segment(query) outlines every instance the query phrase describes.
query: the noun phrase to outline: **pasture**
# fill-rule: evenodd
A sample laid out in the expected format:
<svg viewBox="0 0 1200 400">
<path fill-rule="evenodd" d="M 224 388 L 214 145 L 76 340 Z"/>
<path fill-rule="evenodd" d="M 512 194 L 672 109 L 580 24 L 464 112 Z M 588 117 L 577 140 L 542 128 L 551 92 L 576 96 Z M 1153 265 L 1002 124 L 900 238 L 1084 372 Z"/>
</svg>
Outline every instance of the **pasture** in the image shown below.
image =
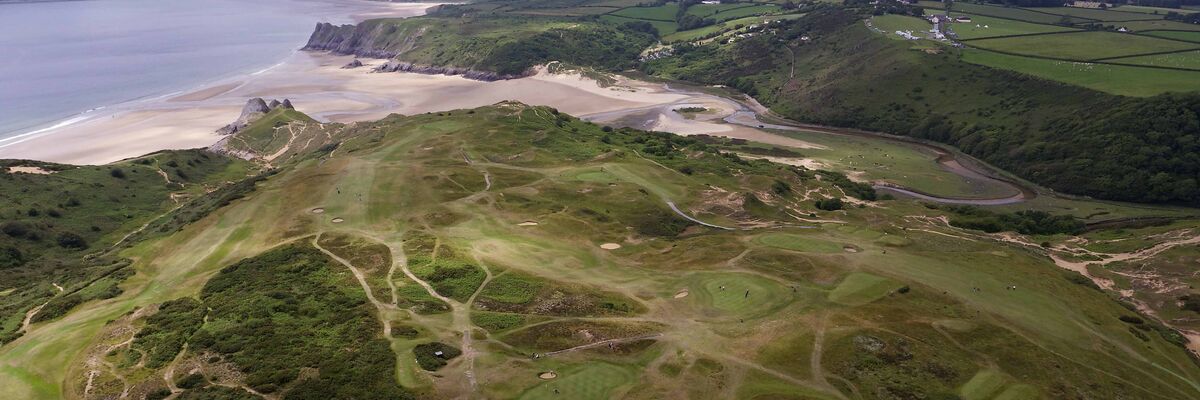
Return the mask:
<svg viewBox="0 0 1200 400">
<path fill-rule="evenodd" d="M 1150 96 L 1166 92 L 1179 92 L 1200 90 L 1200 73 L 1196 72 L 1169 70 L 1069 61 L 1049 60 L 1003 54 L 975 49 L 967 49 L 962 52 L 962 60 L 969 62 L 1004 69 L 1120 95 L 1135 96 Z"/>
<path fill-rule="evenodd" d="M 980 15 L 969 15 L 973 21 L 960 23 L 956 22 L 951 24 L 951 28 L 960 39 L 975 39 L 988 37 L 1040 33 L 1076 31 L 1075 28 L 1053 25 L 1039 24 Z M 933 10 L 927 10 L 928 14 Z"/>
<path fill-rule="evenodd" d="M 1200 71 L 1200 50 L 1187 52 L 1142 56 L 1111 59 L 1107 61 L 1114 63 L 1152 66 L 1191 69 Z"/>
<path fill-rule="evenodd" d="M 1176 41 L 1108 32 L 1087 31 L 1044 35 L 969 40 L 969 46 L 1000 52 L 1051 58 L 1083 61 L 1161 52 L 1176 51 L 1200 48 L 1200 45 Z"/>
<path fill-rule="evenodd" d="M 1095 9 L 1072 7 L 1041 7 L 1033 9 L 1038 11 L 1065 16 L 1076 17 L 1090 20 L 1110 22 L 1121 21 L 1148 20 L 1162 19 L 1162 16 L 1158 16 L 1151 14 Z"/>
<path fill-rule="evenodd" d="M 1171 39 L 1187 41 L 1196 43 L 1200 43 L 1200 31 L 1167 31 L 1154 31 L 1144 32 L 1145 35 L 1153 36 Z"/>
</svg>

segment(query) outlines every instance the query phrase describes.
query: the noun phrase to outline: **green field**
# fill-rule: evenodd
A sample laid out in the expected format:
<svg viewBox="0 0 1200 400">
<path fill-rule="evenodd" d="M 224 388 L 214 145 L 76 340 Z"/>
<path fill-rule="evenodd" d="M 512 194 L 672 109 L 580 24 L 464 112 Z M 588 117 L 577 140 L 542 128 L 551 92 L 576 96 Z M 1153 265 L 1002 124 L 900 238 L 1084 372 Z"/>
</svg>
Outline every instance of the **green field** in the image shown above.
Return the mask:
<svg viewBox="0 0 1200 400">
<path fill-rule="evenodd" d="M 867 273 L 851 273 L 828 294 L 828 301 L 845 305 L 863 305 L 879 299 L 900 288 L 902 284 L 887 278 Z"/>
<path fill-rule="evenodd" d="M 1200 25 L 1184 23 L 1176 21 L 1164 21 L 1140 21 L 1122 22 L 1119 25 L 1136 32 L 1143 32 L 1161 30 L 1192 31 L 1200 31 Z"/>
<path fill-rule="evenodd" d="M 844 246 L 839 244 L 818 239 L 790 234 L 768 234 L 756 238 L 757 242 L 769 246 L 794 251 L 816 253 L 835 253 L 842 252 Z"/>
<path fill-rule="evenodd" d="M 1034 23 L 1049 24 L 1059 23 L 1063 20 L 1063 16 L 1021 8 L 996 6 L 972 3 L 956 2 L 953 7 L 953 12 L 962 12 L 974 15 L 983 15 L 1030 22 Z M 944 4 L 940 2 L 922 1 L 919 4 L 931 9 L 944 9 Z M 1086 22 L 1087 19 L 1067 17 L 1068 21 L 1073 23 Z"/>
<path fill-rule="evenodd" d="M 904 40 L 903 38 L 895 34 L 896 31 L 907 31 L 911 33 L 915 36 L 922 37 L 923 33 L 931 30 L 931 24 L 927 21 L 916 17 L 890 14 L 886 15 L 872 17 L 871 21 L 874 27 L 881 30 L 889 38 Z"/>
<path fill-rule="evenodd" d="M 1191 52 L 1176 53 L 1136 57 L 1120 58 L 1109 60 L 1109 62 L 1117 63 L 1165 67 L 1192 69 L 1200 71 L 1200 51 L 1189 51 Z"/>
<path fill-rule="evenodd" d="M 1147 35 L 1192 42 L 1200 43 L 1200 31 L 1150 31 L 1142 33 Z"/>
<path fill-rule="evenodd" d="M 1179 92 L 1200 90 L 1200 73 L 1121 66 L 1038 59 L 994 53 L 987 51 L 968 49 L 961 54 L 964 61 L 992 67 L 1006 69 L 1120 95 L 1137 96 L 1151 96 L 1166 92 Z"/>
<path fill-rule="evenodd" d="M 702 4 L 688 7 L 688 14 L 694 15 L 705 18 L 711 18 L 717 21 L 726 21 L 761 14 L 779 11 L 780 7 L 775 5 L 769 4 L 748 5 L 744 4 L 718 4 L 714 5 Z"/>
<path fill-rule="evenodd" d="M 1074 28 L 1052 25 L 1039 24 L 985 16 L 981 15 L 971 15 L 972 22 L 951 24 L 951 28 L 960 39 L 974 39 L 988 37 L 1024 34 L 1054 32 L 1062 32 L 1075 30 Z M 927 13 L 932 11 L 927 9 Z"/>
<path fill-rule="evenodd" d="M 1147 15 L 1143 13 L 1126 12 L 1115 10 L 1106 10 L 1070 7 L 1040 7 L 1035 10 L 1049 13 L 1082 18 L 1099 21 L 1127 21 L 1153 19 L 1161 19 L 1163 16 Z"/>
<path fill-rule="evenodd" d="M 631 22 L 645 22 L 649 23 L 655 27 L 660 35 L 669 35 L 678 29 L 678 25 L 674 20 L 666 21 L 639 19 L 620 16 L 612 14 L 606 14 L 601 16 L 601 20 L 619 24 L 623 24 Z"/>
<path fill-rule="evenodd" d="M 577 369 L 564 376 L 560 376 L 554 380 L 545 382 L 522 394 L 519 398 L 523 400 L 564 399 L 588 399 L 601 400 L 613 398 L 613 391 L 617 388 L 634 382 L 635 374 L 625 368 L 605 363 L 593 363 Z"/>
<path fill-rule="evenodd" d="M 1200 45 L 1175 41 L 1107 32 L 1079 32 L 1071 33 L 975 40 L 968 42 L 970 45 L 989 50 L 1044 57 L 1074 60 L 1090 60 L 1150 53 L 1200 48 Z"/>
<path fill-rule="evenodd" d="M 804 14 L 787 14 L 785 15 L 763 16 L 756 16 L 734 19 L 695 29 L 684 31 L 679 31 L 662 37 L 663 42 L 667 43 L 697 40 L 714 33 L 734 30 L 738 25 L 747 26 L 764 22 L 799 18 Z"/>
<path fill-rule="evenodd" d="M 676 20 L 676 16 L 678 12 L 678 3 L 668 3 L 663 5 L 654 7 L 634 7 L 626 8 L 610 13 L 610 15 L 639 19 L 672 22 Z"/>
<path fill-rule="evenodd" d="M 1150 14 L 1160 14 L 1164 15 L 1170 12 L 1173 12 L 1181 14 L 1188 14 L 1198 12 L 1195 10 L 1191 10 L 1179 8 L 1167 8 L 1146 6 L 1130 5 L 1123 5 L 1112 9 L 1114 11 L 1141 13 Z"/>
</svg>

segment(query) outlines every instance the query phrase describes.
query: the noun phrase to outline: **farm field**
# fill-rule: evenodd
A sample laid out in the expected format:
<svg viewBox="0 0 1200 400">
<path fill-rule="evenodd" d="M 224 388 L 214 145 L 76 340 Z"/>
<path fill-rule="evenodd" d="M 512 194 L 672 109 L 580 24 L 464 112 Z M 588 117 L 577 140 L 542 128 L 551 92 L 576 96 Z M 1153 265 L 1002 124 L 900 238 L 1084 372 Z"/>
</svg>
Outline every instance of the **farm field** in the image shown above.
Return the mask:
<svg viewBox="0 0 1200 400">
<path fill-rule="evenodd" d="M 663 42 L 668 43 L 697 40 L 714 33 L 732 30 L 738 25 L 747 26 L 771 21 L 800 18 L 805 14 L 785 14 L 783 15 L 759 16 L 745 17 L 721 22 L 711 25 L 695 29 L 684 31 L 679 31 L 662 37 Z"/>
<path fill-rule="evenodd" d="M 1157 20 L 1153 21 L 1138 21 L 1122 22 L 1116 25 L 1122 26 L 1136 32 L 1159 31 L 1200 31 L 1200 25 L 1183 23 L 1175 21 L 1168 21 L 1164 20 L 1160 21 Z"/>
<path fill-rule="evenodd" d="M 701 4 L 688 7 L 688 13 L 703 18 L 711 18 L 718 21 L 723 21 L 746 17 L 766 13 L 775 12 L 780 10 L 780 6 L 765 4 L 750 5 L 744 4 L 720 4 L 714 5 Z"/>
<path fill-rule="evenodd" d="M 1153 36 L 1186 41 L 1200 43 L 1200 31 L 1151 31 L 1149 32 L 1144 32 L 1145 35 Z"/>
<path fill-rule="evenodd" d="M 647 22 L 654 26 L 658 31 L 660 35 L 668 35 L 675 32 L 678 28 L 678 24 L 673 21 L 674 20 L 669 21 L 649 20 L 625 17 L 612 14 L 606 14 L 599 17 L 603 20 L 620 24 L 631 22 Z"/>
<path fill-rule="evenodd" d="M 973 21 L 964 23 L 952 23 L 950 27 L 959 39 L 975 39 L 989 37 L 1037 33 L 1064 32 L 1078 30 L 1073 28 L 1054 25 L 1037 24 L 1007 19 L 991 17 L 980 15 L 969 15 Z M 927 14 L 933 12 L 933 10 L 926 10 Z"/>
<path fill-rule="evenodd" d="M 639 19 L 663 21 L 674 21 L 678 10 L 678 4 L 674 3 L 668 3 L 663 5 L 652 7 L 632 7 L 621 9 L 610 14 L 616 16 Z"/>
<path fill-rule="evenodd" d="M 1200 51 L 1192 51 L 1188 52 L 1166 54 L 1113 59 L 1108 62 L 1124 64 L 1129 64 L 1177 68 L 1193 69 L 1200 72 Z"/>
<path fill-rule="evenodd" d="M 1200 45 L 1169 40 L 1107 32 L 1080 32 L 1029 36 L 973 40 L 966 43 L 971 46 L 995 51 L 1042 57 L 1073 60 L 1092 60 L 1142 54 L 1184 50 L 1200 48 Z"/>
<path fill-rule="evenodd" d="M 1040 59 L 1002 54 L 975 49 L 967 49 L 962 52 L 962 59 L 967 62 L 1015 71 L 1043 78 L 1062 82 L 1120 95 L 1135 96 L 1151 96 L 1166 92 L 1200 90 L 1200 73 L 1078 62 Z"/>
<path fill-rule="evenodd" d="M 1153 14 L 1162 14 L 1164 15 L 1170 12 L 1173 12 L 1181 14 L 1188 14 L 1197 12 L 1196 10 L 1192 10 L 1181 8 L 1169 8 L 1145 6 L 1133 5 L 1123 5 L 1112 9 L 1113 11 L 1130 12 Z"/>
<path fill-rule="evenodd" d="M 1040 7 L 1035 10 L 1049 13 L 1082 18 L 1091 20 L 1112 22 L 1113 21 L 1128 21 L 1154 19 L 1162 19 L 1162 16 L 1158 16 L 1151 14 L 1129 12 L 1125 12 L 1117 10 L 1106 10 L 1071 7 Z"/>
<path fill-rule="evenodd" d="M 953 11 L 966 13 L 974 15 L 983 15 L 1017 20 L 1045 24 L 1054 24 L 1062 21 L 1064 16 L 1020 8 L 1010 7 L 995 6 L 971 3 L 960 3 L 956 2 L 953 7 Z M 926 1 L 920 1 L 918 5 L 931 9 L 944 9 L 944 4 L 940 2 Z M 1088 21 L 1088 19 L 1067 17 L 1068 21 L 1075 23 Z"/>
<path fill-rule="evenodd" d="M 888 38 L 904 40 L 905 39 L 895 34 L 896 31 L 907 31 L 918 37 L 925 37 L 924 32 L 931 30 L 931 24 L 924 20 L 916 17 L 890 14 L 888 15 L 876 16 L 871 18 L 872 25 L 883 32 Z"/>
</svg>

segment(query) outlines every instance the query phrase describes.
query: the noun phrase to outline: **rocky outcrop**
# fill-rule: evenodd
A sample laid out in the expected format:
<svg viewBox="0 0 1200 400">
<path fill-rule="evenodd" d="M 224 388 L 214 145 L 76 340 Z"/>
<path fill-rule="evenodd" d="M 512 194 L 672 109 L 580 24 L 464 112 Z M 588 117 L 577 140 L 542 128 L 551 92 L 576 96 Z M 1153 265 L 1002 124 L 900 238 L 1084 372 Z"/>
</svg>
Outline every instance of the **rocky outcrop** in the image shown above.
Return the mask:
<svg viewBox="0 0 1200 400">
<path fill-rule="evenodd" d="M 519 75 L 505 74 L 453 66 L 424 65 L 403 61 L 405 52 L 418 46 L 419 40 L 425 33 L 425 28 L 410 28 L 407 32 L 393 25 L 368 21 L 358 25 L 336 25 L 319 22 L 303 50 L 318 51 L 328 51 L 335 54 L 392 60 L 373 69 L 373 72 L 407 72 L 429 74 L 459 75 L 471 79 L 486 81 L 492 81 L 521 78 L 532 74 L 532 70 Z M 362 66 L 361 62 L 356 59 L 342 68 L 354 68 Z"/>
<path fill-rule="evenodd" d="M 359 59 L 355 59 L 343 66 L 342 69 L 352 69 L 356 68 L 361 67 L 364 65 Z"/>
<path fill-rule="evenodd" d="M 248 100 L 244 106 L 240 115 L 234 122 L 223 127 L 217 130 L 217 134 L 228 135 L 236 133 L 267 113 L 277 108 L 294 109 L 290 100 L 284 99 L 282 102 L 274 99 L 269 103 L 261 98 L 253 98 Z"/>
<path fill-rule="evenodd" d="M 347 55 L 355 55 L 360 57 L 390 59 L 396 56 L 398 52 L 384 48 L 378 48 L 374 46 L 380 37 L 394 33 L 387 31 L 391 28 L 382 24 L 369 25 L 365 24 L 355 25 L 335 25 L 328 23 L 318 23 L 308 42 L 303 49 L 307 50 L 328 51 L 336 54 Z"/>
<path fill-rule="evenodd" d="M 407 62 L 393 60 L 385 63 L 375 68 L 373 72 L 406 72 L 426 74 L 460 75 L 466 78 L 484 81 L 492 81 L 514 79 L 528 76 L 531 74 L 513 75 L 502 74 L 486 71 L 481 71 L 463 68 L 453 67 L 431 66 L 419 65 Z"/>
</svg>

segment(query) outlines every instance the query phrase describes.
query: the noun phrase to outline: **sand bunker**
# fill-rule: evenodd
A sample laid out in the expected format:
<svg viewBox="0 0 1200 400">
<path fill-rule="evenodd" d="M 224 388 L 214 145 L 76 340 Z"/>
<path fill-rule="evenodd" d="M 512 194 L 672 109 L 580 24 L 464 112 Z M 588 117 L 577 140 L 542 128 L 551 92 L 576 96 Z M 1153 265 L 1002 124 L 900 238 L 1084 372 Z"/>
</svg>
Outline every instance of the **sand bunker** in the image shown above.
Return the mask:
<svg viewBox="0 0 1200 400">
<path fill-rule="evenodd" d="M 556 372 L 550 371 L 545 371 L 547 372 L 543 372 L 538 375 L 539 378 L 545 380 L 555 379 L 557 376 Z"/>
<path fill-rule="evenodd" d="M 519 223 L 518 226 L 537 226 L 538 224 L 537 222 L 531 221 L 524 221 L 526 222 Z"/>
<path fill-rule="evenodd" d="M 621 248 L 621 245 L 616 243 L 605 243 L 601 245 L 600 244 L 600 248 L 607 250 L 613 250 Z"/>
<path fill-rule="evenodd" d="M 333 218 L 331 221 L 331 222 L 336 223 L 340 223 L 344 222 L 344 219 L 342 218 Z"/>
<path fill-rule="evenodd" d="M 676 293 L 673 297 L 677 299 L 686 297 L 690 294 L 689 291 L 685 289 L 680 291 Z"/>
<path fill-rule="evenodd" d="M 848 246 L 846 246 L 842 249 L 846 252 L 851 253 L 855 253 L 859 252 L 859 249 L 854 247 Z"/>
<path fill-rule="evenodd" d="M 40 174 L 45 175 L 53 173 L 55 171 L 46 170 L 39 167 L 29 166 L 14 166 L 12 167 L 8 167 L 7 173 L 17 173 Z"/>
<path fill-rule="evenodd" d="M 321 208 L 315 208 L 310 211 L 314 214 L 321 214 L 325 212 L 325 209 Z"/>
</svg>

